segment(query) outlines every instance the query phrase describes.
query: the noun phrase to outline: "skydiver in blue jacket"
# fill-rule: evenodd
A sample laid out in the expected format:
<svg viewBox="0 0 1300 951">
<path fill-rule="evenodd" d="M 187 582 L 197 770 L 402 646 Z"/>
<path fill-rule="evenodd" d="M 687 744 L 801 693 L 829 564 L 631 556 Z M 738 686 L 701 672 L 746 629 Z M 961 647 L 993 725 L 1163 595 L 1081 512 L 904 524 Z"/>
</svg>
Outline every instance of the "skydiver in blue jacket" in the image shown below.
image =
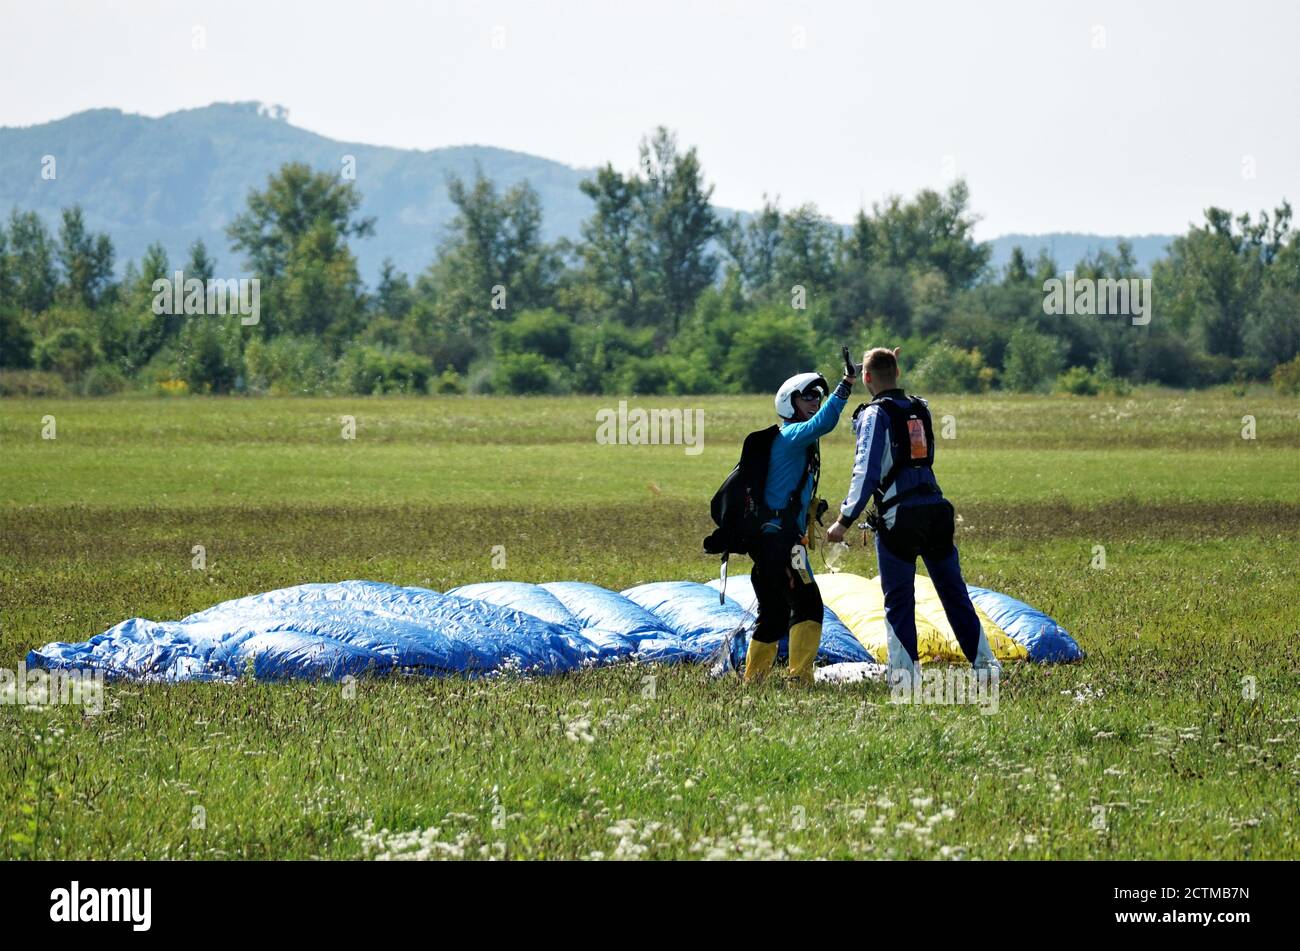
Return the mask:
<svg viewBox="0 0 1300 951">
<path fill-rule="evenodd" d="M 874 348 L 865 354 L 861 378 L 874 398 L 853 413 L 856 448 L 853 476 L 838 519 L 827 532 L 829 542 L 838 542 L 874 499 L 876 509 L 869 520 L 876 530 L 876 548 L 885 605 L 890 685 L 905 676 L 913 683 L 919 678 L 914 583 L 917 556 L 922 558 L 962 650 L 975 669 L 999 669 L 963 581 L 955 540 L 954 507 L 944 498 L 933 473 L 934 441 L 930 412 L 924 399 L 908 396 L 898 385 L 898 349 Z"/>
<path fill-rule="evenodd" d="M 751 579 L 758 603 L 756 626 L 748 651 L 744 677 L 746 684 L 761 681 L 772 669 L 780 639 L 789 635 L 789 664 L 791 681 L 810 685 L 822 632 L 823 602 L 812 573 L 807 550 L 807 523 L 820 472 L 819 438 L 835 429 L 850 393 L 854 377 L 846 376 L 831 394 L 826 379 L 810 372 L 789 378 L 775 396 L 776 412 L 783 422 L 772 444 L 768 467 L 760 543 L 752 552 L 754 560 Z"/>
</svg>

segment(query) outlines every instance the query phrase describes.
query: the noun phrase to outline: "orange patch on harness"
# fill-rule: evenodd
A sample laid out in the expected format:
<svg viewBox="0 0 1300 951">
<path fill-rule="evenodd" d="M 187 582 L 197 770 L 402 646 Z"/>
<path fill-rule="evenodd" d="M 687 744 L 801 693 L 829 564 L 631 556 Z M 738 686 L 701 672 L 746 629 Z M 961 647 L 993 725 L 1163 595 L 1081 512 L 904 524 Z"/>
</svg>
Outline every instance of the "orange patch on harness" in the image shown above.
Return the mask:
<svg viewBox="0 0 1300 951">
<path fill-rule="evenodd" d="M 907 422 L 910 438 L 910 453 L 912 459 L 923 459 L 928 457 L 928 449 L 923 422 L 919 419 L 911 418 Z"/>
</svg>

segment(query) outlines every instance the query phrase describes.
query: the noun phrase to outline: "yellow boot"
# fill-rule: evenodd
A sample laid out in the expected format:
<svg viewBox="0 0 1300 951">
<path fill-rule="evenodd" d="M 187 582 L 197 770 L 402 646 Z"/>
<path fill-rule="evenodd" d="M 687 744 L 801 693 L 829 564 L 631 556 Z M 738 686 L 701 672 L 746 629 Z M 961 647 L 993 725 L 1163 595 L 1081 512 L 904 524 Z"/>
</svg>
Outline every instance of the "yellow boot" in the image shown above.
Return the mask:
<svg viewBox="0 0 1300 951">
<path fill-rule="evenodd" d="M 791 682 L 812 686 L 814 680 L 813 670 L 821 639 L 822 623 L 818 621 L 802 621 L 791 627 L 789 637 L 789 661 Z"/>
<path fill-rule="evenodd" d="M 776 642 L 768 643 L 751 640 L 747 652 L 744 677 L 745 684 L 759 683 L 764 679 L 773 666 L 776 657 L 778 646 Z"/>
</svg>

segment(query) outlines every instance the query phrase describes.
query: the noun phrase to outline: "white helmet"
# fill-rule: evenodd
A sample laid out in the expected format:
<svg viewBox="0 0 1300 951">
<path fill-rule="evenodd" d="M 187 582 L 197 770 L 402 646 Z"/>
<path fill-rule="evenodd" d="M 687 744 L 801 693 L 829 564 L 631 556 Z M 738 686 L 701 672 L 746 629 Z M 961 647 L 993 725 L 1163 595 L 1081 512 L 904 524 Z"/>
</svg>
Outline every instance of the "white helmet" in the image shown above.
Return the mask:
<svg viewBox="0 0 1300 951">
<path fill-rule="evenodd" d="M 819 388 L 822 392 L 823 399 L 829 394 L 830 388 L 825 378 L 814 372 L 807 372 L 789 378 L 781 386 L 777 392 L 775 399 L 775 405 L 778 416 L 786 420 L 792 419 L 796 413 L 793 400 L 796 395 L 802 395 L 810 389 Z"/>
</svg>

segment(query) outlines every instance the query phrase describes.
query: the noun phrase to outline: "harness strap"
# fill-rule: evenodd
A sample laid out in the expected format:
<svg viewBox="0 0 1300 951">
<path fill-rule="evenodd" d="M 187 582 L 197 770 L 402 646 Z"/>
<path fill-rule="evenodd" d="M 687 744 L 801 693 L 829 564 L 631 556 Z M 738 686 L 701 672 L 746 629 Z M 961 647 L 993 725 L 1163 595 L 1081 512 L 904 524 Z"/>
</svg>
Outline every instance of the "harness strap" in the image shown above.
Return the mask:
<svg viewBox="0 0 1300 951">
<path fill-rule="evenodd" d="M 897 497 L 889 503 L 884 503 L 884 495 L 893 485 L 904 466 L 902 457 L 894 458 L 890 469 L 879 481 L 873 494 L 876 508 L 881 513 L 898 501 Z M 884 414 L 889 430 L 889 437 L 892 443 L 893 436 L 894 420 L 890 406 L 892 398 L 883 396 L 874 399 L 870 405 L 879 405 Z"/>
<path fill-rule="evenodd" d="M 883 497 L 893 485 L 904 468 L 909 468 L 906 458 L 900 454 L 894 458 L 890 469 L 879 481 L 873 495 L 876 510 L 879 515 L 884 513 L 904 499 L 919 494 L 932 494 L 938 490 L 930 484 L 921 484 L 896 495 L 887 502 Z M 879 405 L 884 413 L 888 422 L 891 442 L 893 438 L 895 406 L 891 409 L 892 397 L 882 396 L 859 408 L 859 412 L 866 405 Z M 909 397 L 910 406 L 914 409 L 917 403 L 916 397 Z"/>
<path fill-rule="evenodd" d="M 886 501 L 876 500 L 877 513 L 882 514 L 906 498 L 922 494 L 936 494 L 938 490 L 932 485 L 928 483 L 923 483 L 897 494 L 892 498 Z"/>
</svg>

